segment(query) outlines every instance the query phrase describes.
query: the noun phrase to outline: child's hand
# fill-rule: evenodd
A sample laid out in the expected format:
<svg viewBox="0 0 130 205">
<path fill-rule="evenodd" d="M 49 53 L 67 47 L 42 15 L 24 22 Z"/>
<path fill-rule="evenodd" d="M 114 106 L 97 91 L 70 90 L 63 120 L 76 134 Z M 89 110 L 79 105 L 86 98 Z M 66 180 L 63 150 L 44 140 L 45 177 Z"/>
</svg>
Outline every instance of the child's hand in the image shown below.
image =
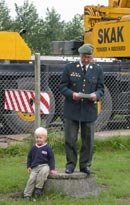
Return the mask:
<svg viewBox="0 0 130 205">
<path fill-rule="evenodd" d="M 50 174 L 55 174 L 53 175 L 57 174 L 57 171 L 56 170 L 50 170 Z"/>
<path fill-rule="evenodd" d="M 31 168 L 28 168 L 27 170 L 30 175 L 31 172 Z"/>
</svg>

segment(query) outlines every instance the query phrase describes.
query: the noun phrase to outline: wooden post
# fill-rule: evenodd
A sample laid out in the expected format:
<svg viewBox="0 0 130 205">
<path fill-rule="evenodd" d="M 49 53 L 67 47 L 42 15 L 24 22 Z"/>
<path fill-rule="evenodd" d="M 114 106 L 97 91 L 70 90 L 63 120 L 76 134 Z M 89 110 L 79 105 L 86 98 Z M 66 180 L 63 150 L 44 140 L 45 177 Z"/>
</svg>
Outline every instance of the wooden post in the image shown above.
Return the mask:
<svg viewBox="0 0 130 205">
<path fill-rule="evenodd" d="M 40 127 L 41 123 L 40 112 L 40 53 L 36 53 L 35 56 L 35 129 L 39 127 Z"/>
</svg>

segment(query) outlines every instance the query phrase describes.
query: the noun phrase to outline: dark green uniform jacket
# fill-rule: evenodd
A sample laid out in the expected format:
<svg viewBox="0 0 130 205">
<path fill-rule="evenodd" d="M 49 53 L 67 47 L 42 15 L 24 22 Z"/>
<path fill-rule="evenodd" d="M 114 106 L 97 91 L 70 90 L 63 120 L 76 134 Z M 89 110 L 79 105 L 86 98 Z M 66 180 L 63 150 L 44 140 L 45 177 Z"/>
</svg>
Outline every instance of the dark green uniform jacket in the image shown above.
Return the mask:
<svg viewBox="0 0 130 205">
<path fill-rule="evenodd" d="M 60 86 L 60 92 L 65 96 L 64 111 L 64 118 L 65 118 L 78 121 L 87 122 L 92 122 L 96 120 L 97 118 L 97 103 L 85 98 L 78 101 L 73 100 L 72 98 L 73 92 L 81 92 L 87 94 L 89 94 L 95 92 L 98 100 L 103 96 L 104 92 L 103 72 L 101 66 L 95 63 L 90 63 L 85 76 L 83 72 L 81 66 L 79 62 L 74 62 L 76 63 L 71 63 L 67 64 L 64 70 L 61 81 Z"/>
</svg>

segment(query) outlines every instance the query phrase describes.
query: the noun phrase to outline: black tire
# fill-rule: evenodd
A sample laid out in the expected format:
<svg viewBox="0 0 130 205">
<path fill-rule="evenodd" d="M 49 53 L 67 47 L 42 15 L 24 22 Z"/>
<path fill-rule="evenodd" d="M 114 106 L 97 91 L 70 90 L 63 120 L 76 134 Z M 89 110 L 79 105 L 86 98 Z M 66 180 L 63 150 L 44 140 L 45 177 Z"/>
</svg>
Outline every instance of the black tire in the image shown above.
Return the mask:
<svg viewBox="0 0 130 205">
<path fill-rule="evenodd" d="M 34 126 L 35 120 L 33 120 L 33 118 L 32 114 L 27 114 L 28 119 L 29 119 L 30 116 L 30 121 L 26 119 L 26 114 L 22 113 L 21 114 L 24 118 L 24 114 L 25 115 L 25 119 L 23 120 L 18 113 L 19 112 L 14 111 L 10 111 L 10 113 L 5 115 L 4 116 L 5 123 L 8 124 L 9 128 L 11 129 L 13 133 L 20 133 L 18 134 L 27 133 L 32 133 L 34 130 Z M 50 93 L 50 106 L 51 104 L 50 110 L 50 114 L 48 115 L 42 115 L 41 118 L 41 126 L 43 126 L 47 127 L 51 121 L 54 116 L 55 110 L 55 101 L 54 96 L 49 87 L 46 91 L 49 91 Z M 22 78 L 17 80 L 18 85 L 18 89 L 25 90 L 34 90 L 35 87 L 34 78 L 28 77 L 30 78 L 26 78 L 24 77 Z"/>
<path fill-rule="evenodd" d="M 97 118 L 96 123 L 95 131 L 98 132 L 102 130 L 106 127 L 109 120 L 112 114 L 112 98 L 110 93 L 107 87 L 105 85 L 105 92 L 104 97 L 101 102 L 101 111 Z"/>
</svg>

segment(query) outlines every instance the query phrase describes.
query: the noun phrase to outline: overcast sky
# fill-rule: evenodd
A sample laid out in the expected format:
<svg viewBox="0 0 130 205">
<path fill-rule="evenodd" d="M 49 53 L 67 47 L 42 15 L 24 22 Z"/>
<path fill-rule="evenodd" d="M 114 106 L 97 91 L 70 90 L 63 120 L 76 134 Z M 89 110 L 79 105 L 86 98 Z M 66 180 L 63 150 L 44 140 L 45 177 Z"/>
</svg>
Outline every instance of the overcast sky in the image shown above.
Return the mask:
<svg viewBox="0 0 130 205">
<path fill-rule="evenodd" d="M 36 6 L 39 16 L 44 18 L 45 17 L 46 9 L 49 8 L 51 9 L 52 7 L 61 15 L 61 19 L 67 21 L 71 20 L 75 14 L 83 14 L 84 6 L 87 5 L 95 5 L 99 4 L 102 5 L 106 5 L 108 4 L 108 0 L 29 0 L 29 2 L 34 2 L 32 3 Z M 24 1 L 25 0 L 5 0 L 10 10 L 12 16 L 14 17 L 15 15 L 14 3 L 17 3 L 18 5 L 22 5 Z"/>
</svg>

